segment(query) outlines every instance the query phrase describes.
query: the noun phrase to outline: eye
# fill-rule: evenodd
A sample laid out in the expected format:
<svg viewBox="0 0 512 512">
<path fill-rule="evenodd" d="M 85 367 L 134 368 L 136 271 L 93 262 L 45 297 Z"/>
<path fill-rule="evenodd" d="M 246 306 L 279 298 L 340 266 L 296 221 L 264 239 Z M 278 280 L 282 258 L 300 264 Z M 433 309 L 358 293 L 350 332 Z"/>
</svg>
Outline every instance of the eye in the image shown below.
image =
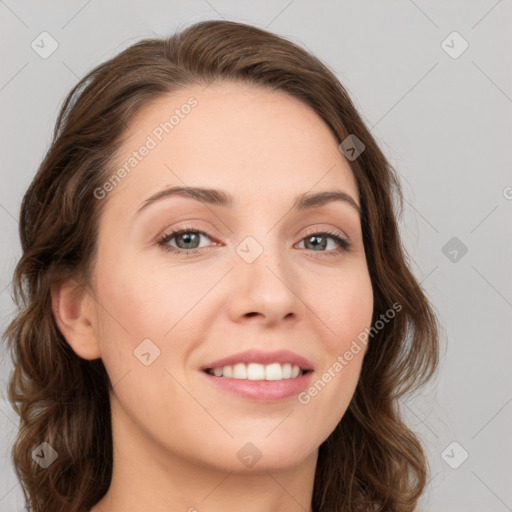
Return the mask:
<svg viewBox="0 0 512 512">
<path fill-rule="evenodd" d="M 200 252 L 199 244 L 201 236 L 211 239 L 205 232 L 189 227 L 184 227 L 164 235 L 159 239 L 158 243 L 162 248 L 168 252 L 187 255 L 190 254 L 194 254 Z M 178 247 L 174 247 L 168 243 L 174 239 L 176 239 Z"/>
<path fill-rule="evenodd" d="M 158 240 L 158 245 L 162 247 L 165 251 L 184 256 L 198 253 L 202 250 L 208 250 L 212 247 L 200 247 L 201 236 L 213 240 L 208 234 L 203 231 L 190 227 L 184 227 L 165 234 Z M 325 253 L 328 256 L 336 256 L 342 253 L 350 252 L 351 247 L 351 243 L 337 232 L 324 231 L 311 233 L 301 240 L 299 244 L 304 243 L 308 246 L 304 248 L 313 252 Z M 324 250 L 327 248 L 329 239 L 334 242 L 334 247 L 330 250 Z M 177 246 L 169 245 L 174 239 Z"/>
<path fill-rule="evenodd" d="M 316 232 L 308 235 L 300 242 L 310 246 L 305 249 L 309 249 L 315 252 L 324 252 L 329 256 L 335 256 L 341 253 L 349 252 L 351 248 L 351 243 L 337 232 L 326 231 L 322 232 Z M 328 241 L 329 239 L 333 240 L 335 246 L 333 250 L 324 250 L 328 245 Z"/>
</svg>

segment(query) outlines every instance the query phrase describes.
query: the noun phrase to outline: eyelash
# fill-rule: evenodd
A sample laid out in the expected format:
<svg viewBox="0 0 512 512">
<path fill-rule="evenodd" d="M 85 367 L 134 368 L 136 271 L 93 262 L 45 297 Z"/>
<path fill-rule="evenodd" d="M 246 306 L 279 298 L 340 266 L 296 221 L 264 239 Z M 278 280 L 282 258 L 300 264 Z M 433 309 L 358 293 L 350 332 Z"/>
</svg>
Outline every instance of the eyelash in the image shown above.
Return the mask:
<svg viewBox="0 0 512 512">
<path fill-rule="evenodd" d="M 186 226 L 168 233 L 164 233 L 157 243 L 163 250 L 167 252 L 184 256 L 190 256 L 199 252 L 208 250 L 211 248 L 192 249 L 188 250 L 175 248 L 167 244 L 172 239 L 182 234 L 190 232 L 200 234 L 212 239 L 206 232 L 192 227 L 186 227 Z M 313 236 L 327 236 L 335 240 L 339 247 L 337 249 L 329 251 L 319 251 L 329 257 L 338 256 L 341 254 L 350 252 L 352 248 L 352 244 L 338 233 L 333 231 L 326 230 L 319 232 L 312 232 L 301 239 L 301 242 L 306 239 Z"/>
</svg>

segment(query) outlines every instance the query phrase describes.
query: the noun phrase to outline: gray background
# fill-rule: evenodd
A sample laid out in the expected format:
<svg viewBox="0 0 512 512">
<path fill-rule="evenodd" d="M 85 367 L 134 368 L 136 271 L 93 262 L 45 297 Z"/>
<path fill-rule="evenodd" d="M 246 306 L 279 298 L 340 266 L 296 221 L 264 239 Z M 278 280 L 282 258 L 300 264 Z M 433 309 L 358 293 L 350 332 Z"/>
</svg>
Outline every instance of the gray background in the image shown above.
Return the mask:
<svg viewBox="0 0 512 512">
<path fill-rule="evenodd" d="M 401 227 L 414 271 L 434 305 L 442 325 L 443 357 L 439 375 L 425 390 L 402 404 L 411 427 L 421 435 L 427 447 L 432 474 L 422 505 L 426 512 L 501 512 L 512 509 L 512 445 L 511 326 L 512 290 L 510 277 L 512 185 L 510 143 L 511 139 L 512 79 L 510 71 L 512 5 L 510 0 L 428 2 L 424 0 L 377 1 L 223 1 L 219 0 L 119 2 L 94 0 L 45 2 L 0 0 L 0 39 L 2 47 L 0 78 L 1 150 L 0 222 L 2 238 L 0 253 L 1 330 L 14 310 L 7 285 L 20 251 L 16 220 L 21 198 L 47 149 L 58 109 L 68 90 L 90 69 L 143 37 L 168 34 L 198 20 L 222 18 L 249 23 L 268 29 L 306 47 L 333 69 L 352 97 L 376 139 L 401 176 L 406 200 Z M 0 433 L 0 512 L 23 510 L 22 495 L 9 459 L 9 449 L 16 430 L 16 416 L 4 399 L 9 360 L 1 361 Z M 44 60 L 30 45 L 45 30 L 59 43 L 56 51 Z M 470 46 L 461 54 L 465 42 L 457 36 L 446 37 L 456 30 Z"/>
</svg>

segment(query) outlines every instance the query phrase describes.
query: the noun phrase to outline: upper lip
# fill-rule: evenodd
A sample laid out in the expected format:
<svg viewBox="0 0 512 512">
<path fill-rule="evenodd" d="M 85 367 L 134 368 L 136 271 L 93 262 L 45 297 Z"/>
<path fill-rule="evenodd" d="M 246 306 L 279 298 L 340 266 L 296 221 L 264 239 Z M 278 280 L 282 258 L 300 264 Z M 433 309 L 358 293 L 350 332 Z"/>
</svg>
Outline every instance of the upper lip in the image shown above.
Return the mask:
<svg viewBox="0 0 512 512">
<path fill-rule="evenodd" d="M 273 363 L 288 363 L 299 366 L 303 370 L 313 370 L 313 365 L 309 360 L 289 350 L 282 350 L 267 352 L 255 349 L 237 353 L 221 359 L 216 360 L 200 367 L 203 370 L 218 368 L 226 366 L 231 366 L 238 363 L 257 363 L 265 365 Z"/>
</svg>

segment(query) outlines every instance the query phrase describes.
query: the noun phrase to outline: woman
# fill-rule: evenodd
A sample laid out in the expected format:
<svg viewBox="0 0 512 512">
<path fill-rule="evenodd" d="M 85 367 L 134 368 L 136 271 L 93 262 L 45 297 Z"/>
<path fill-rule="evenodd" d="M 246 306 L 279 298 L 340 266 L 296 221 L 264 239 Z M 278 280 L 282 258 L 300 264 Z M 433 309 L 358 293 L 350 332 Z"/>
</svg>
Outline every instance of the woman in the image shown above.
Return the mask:
<svg viewBox="0 0 512 512">
<path fill-rule="evenodd" d="M 426 485 L 427 465 L 422 445 L 401 419 L 398 398 L 422 385 L 435 371 L 438 359 L 437 323 L 432 308 L 410 270 L 399 237 L 393 200 L 402 200 L 398 178 L 360 118 L 342 85 L 319 60 L 285 39 L 252 26 L 226 21 L 209 21 L 193 25 L 168 39 L 142 40 L 92 71 L 69 94 L 58 117 L 53 143 L 21 204 L 20 231 L 23 253 L 15 271 L 14 290 L 19 312 L 5 333 L 14 363 L 8 395 L 22 422 L 13 451 L 13 463 L 24 490 L 28 510 L 112 512 L 182 510 L 309 511 L 413 511 Z"/>
</svg>

